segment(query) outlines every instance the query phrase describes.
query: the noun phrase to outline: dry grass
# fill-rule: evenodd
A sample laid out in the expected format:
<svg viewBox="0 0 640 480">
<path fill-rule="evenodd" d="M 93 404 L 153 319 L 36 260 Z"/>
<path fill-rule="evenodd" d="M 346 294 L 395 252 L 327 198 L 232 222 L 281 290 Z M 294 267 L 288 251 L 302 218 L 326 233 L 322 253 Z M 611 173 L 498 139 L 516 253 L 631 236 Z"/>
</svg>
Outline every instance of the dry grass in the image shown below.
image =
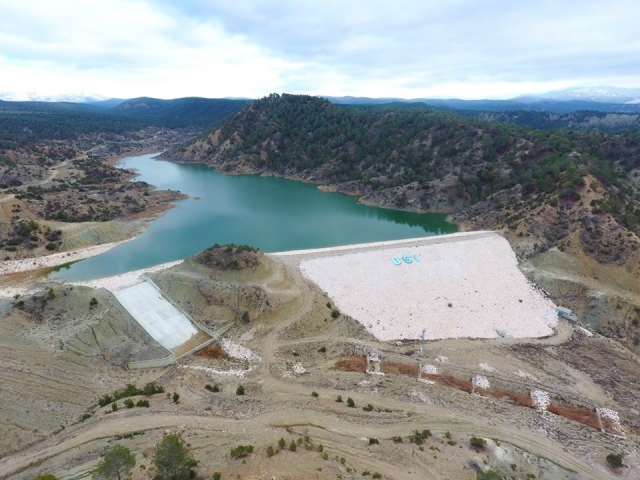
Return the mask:
<svg viewBox="0 0 640 480">
<path fill-rule="evenodd" d="M 583 424 L 599 430 L 599 425 L 595 411 L 584 407 L 568 407 L 552 404 L 548 408 L 549 412 Z M 516 406 L 534 408 L 530 395 L 502 389 L 486 389 L 476 388 L 476 393 L 509 401 Z M 439 384 L 469 393 L 472 391 L 471 382 L 450 375 L 428 374 L 422 376 Z M 382 361 L 380 366 L 383 373 L 412 376 L 417 378 L 418 366 L 396 362 L 386 362 Z M 334 368 L 338 370 L 356 372 L 364 372 L 366 367 L 366 357 L 353 356 L 337 360 Z"/>
<path fill-rule="evenodd" d="M 566 407 L 554 404 L 550 404 L 547 410 L 552 413 L 583 424 L 599 430 L 600 428 L 595 411 L 584 407 Z"/>
<path fill-rule="evenodd" d="M 492 396 L 496 398 L 502 399 L 506 398 L 510 400 L 513 404 L 517 406 L 521 406 L 530 408 L 534 408 L 533 403 L 529 395 L 521 394 L 516 392 L 500 389 L 494 389 L 490 390 L 483 390 L 482 392 Z"/>
<path fill-rule="evenodd" d="M 440 384 L 470 393 L 472 392 L 471 382 L 467 380 L 463 380 L 450 375 L 424 374 L 423 377 L 427 378 Z"/>
<path fill-rule="evenodd" d="M 380 369 L 382 373 L 417 377 L 418 373 L 418 365 L 396 362 L 382 361 Z M 358 372 L 364 372 L 366 368 L 366 357 L 358 356 L 351 356 L 336 361 L 334 369 L 343 371 Z"/>
<path fill-rule="evenodd" d="M 229 357 L 222 347 L 217 342 L 209 345 L 195 354 L 195 355 L 213 359 L 228 359 Z"/>
<path fill-rule="evenodd" d="M 381 372 L 388 374 L 405 375 L 415 377 L 417 377 L 419 369 L 418 365 L 412 364 L 408 364 L 397 362 L 390 362 L 383 361 L 381 364 Z"/>
<path fill-rule="evenodd" d="M 357 356 L 352 356 L 337 360 L 333 369 L 352 372 L 364 372 L 366 368 L 366 361 L 365 357 Z"/>
</svg>

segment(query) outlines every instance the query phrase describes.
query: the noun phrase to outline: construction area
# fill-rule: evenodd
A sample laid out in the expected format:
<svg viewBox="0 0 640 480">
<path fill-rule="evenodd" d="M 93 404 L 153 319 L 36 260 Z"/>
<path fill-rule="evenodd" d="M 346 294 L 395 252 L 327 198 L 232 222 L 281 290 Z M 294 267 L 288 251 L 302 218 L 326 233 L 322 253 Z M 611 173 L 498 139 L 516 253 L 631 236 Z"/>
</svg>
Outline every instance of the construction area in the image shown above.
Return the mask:
<svg viewBox="0 0 640 480">
<path fill-rule="evenodd" d="M 473 232 L 394 242 L 390 244 L 366 246 L 354 245 L 349 249 L 297 252 L 302 273 L 324 290 L 339 309 L 360 322 L 379 340 L 418 339 L 425 330 L 425 338 L 430 340 L 450 338 L 493 338 L 504 337 L 525 338 L 546 337 L 554 334 L 557 324 L 556 306 L 528 281 L 518 268 L 516 257 L 508 242 L 500 235 L 490 232 Z"/>
<path fill-rule="evenodd" d="M 171 350 L 187 342 L 197 335 L 198 331 L 191 323 L 188 318 L 163 297 L 161 293 L 149 282 L 143 281 L 142 283 L 116 291 L 114 295 L 122 305 L 141 326 L 149 333 L 151 337 L 168 350 Z"/>
<path fill-rule="evenodd" d="M 509 245 L 491 231 L 281 254 L 264 254 L 244 247 L 215 247 L 149 275 L 144 282 L 129 289 L 110 288 L 113 279 L 88 286 L 51 284 L 51 289 L 0 307 L 0 382 L 4 387 L 0 393 L 0 477 L 15 480 L 29 480 L 38 474 L 53 473 L 59 478 L 85 478 L 114 444 L 125 444 L 136 456 L 133 480 L 153 479 L 153 449 L 167 432 L 179 434 L 197 459 L 196 476 L 209 479 L 221 471 L 221 478 L 332 479 L 474 479 L 493 472 L 505 478 L 636 480 L 640 465 L 640 418 L 638 414 L 640 363 L 633 353 L 586 325 L 557 317 L 555 304 L 521 274 Z M 153 381 L 167 393 L 131 399 L 148 401 L 149 408 L 102 405 L 97 400 L 132 383 L 139 387 Z M 181 352 L 194 343 L 191 328 L 208 336 L 205 348 L 162 367 L 155 361 L 167 347 Z M 240 444 L 253 446 L 253 452 L 240 460 L 229 453 Z M 622 453 L 624 467 L 613 470 L 607 462 L 607 455 Z M 150 368 L 130 369 L 136 363 L 151 362 Z M 32 394 L 35 374 L 38 395 Z M 208 332 L 221 334 L 216 341 Z"/>
</svg>

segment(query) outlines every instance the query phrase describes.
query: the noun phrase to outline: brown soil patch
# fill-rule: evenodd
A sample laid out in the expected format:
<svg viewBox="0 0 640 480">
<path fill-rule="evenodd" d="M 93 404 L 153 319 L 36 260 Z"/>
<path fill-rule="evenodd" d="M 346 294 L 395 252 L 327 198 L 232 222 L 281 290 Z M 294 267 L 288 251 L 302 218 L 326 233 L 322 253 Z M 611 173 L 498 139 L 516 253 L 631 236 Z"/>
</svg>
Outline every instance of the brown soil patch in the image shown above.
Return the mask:
<svg viewBox="0 0 640 480">
<path fill-rule="evenodd" d="M 228 355 L 219 343 L 216 342 L 209 345 L 196 353 L 195 355 L 211 359 L 228 359 L 229 357 Z"/>
</svg>

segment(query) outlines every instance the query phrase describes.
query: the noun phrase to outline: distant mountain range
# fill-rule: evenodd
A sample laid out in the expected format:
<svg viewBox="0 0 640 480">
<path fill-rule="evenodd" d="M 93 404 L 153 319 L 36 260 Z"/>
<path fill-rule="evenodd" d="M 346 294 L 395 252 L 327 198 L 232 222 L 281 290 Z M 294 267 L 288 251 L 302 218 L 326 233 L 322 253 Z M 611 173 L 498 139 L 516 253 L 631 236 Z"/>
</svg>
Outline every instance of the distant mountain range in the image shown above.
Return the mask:
<svg viewBox="0 0 640 480">
<path fill-rule="evenodd" d="M 474 100 L 421 98 L 409 99 L 389 97 L 378 98 L 345 96 L 340 97 L 324 96 L 330 102 L 340 105 L 373 105 L 394 104 L 398 106 L 417 103 L 445 109 L 496 112 L 517 110 L 534 111 L 547 111 L 559 114 L 565 114 L 584 110 L 605 112 L 640 113 L 640 88 L 628 88 L 600 86 L 598 87 L 577 87 L 540 94 L 529 94 L 506 100 Z M 176 108 L 179 103 L 190 99 L 182 99 L 165 100 L 153 99 L 153 105 L 141 106 L 145 97 L 138 99 L 121 99 L 109 98 L 95 94 L 79 93 L 46 96 L 25 92 L 0 93 L 0 100 L 19 101 L 64 102 L 89 104 L 107 109 L 113 109 L 127 115 L 138 116 L 141 112 L 156 113 L 167 108 Z M 228 98 L 222 100 L 247 102 L 251 99 Z M 129 110 L 134 104 L 126 102 L 135 102 L 135 109 Z M 123 104 L 124 108 L 116 108 Z M 208 99 L 198 99 L 204 101 Z M 163 107 L 158 107 L 162 103 Z"/>
<path fill-rule="evenodd" d="M 323 97 L 335 104 L 348 105 L 372 105 L 393 104 L 398 105 L 423 103 L 434 107 L 458 110 L 483 111 L 495 112 L 519 110 L 532 111 L 547 111 L 559 114 L 565 114 L 585 110 L 605 112 L 640 113 L 640 88 L 596 87 L 578 87 L 534 95 L 525 95 L 505 100 L 475 100 L 422 98 L 412 99 L 392 98 L 346 97 Z"/>
<path fill-rule="evenodd" d="M 513 100 L 529 103 L 533 103 L 546 100 L 567 101 L 577 101 L 606 103 L 629 104 L 640 104 L 640 88 L 625 88 L 600 86 L 598 87 L 577 87 L 549 92 L 544 94 L 534 95 L 524 95 L 516 98 Z"/>
</svg>

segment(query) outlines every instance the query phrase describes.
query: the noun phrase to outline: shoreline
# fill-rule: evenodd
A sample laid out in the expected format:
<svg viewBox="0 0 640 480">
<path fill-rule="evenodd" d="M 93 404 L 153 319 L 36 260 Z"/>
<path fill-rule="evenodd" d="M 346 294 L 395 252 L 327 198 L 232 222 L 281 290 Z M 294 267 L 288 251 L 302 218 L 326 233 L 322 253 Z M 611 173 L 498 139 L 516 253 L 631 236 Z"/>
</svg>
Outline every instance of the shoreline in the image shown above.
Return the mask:
<svg viewBox="0 0 640 480">
<path fill-rule="evenodd" d="M 4 261 L 0 266 L 0 275 L 7 275 L 54 267 L 68 263 L 77 261 L 101 254 L 119 245 L 131 240 L 136 237 L 131 237 L 130 239 L 114 242 L 96 245 L 79 249 L 37 257 Z"/>
</svg>

